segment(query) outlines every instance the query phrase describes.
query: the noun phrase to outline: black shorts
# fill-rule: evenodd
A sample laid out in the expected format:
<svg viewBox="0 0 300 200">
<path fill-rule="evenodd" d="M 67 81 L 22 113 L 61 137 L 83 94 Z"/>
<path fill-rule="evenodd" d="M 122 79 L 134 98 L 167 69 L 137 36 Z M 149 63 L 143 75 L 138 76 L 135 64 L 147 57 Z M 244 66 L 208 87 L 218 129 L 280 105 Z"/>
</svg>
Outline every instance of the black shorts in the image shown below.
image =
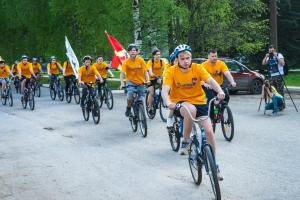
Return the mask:
<svg viewBox="0 0 300 200">
<path fill-rule="evenodd" d="M 193 104 L 196 108 L 197 109 L 196 116 L 196 117 L 207 116 L 208 116 L 208 105 L 206 104 L 196 105 L 198 104 Z M 174 113 L 176 116 L 182 117 L 179 110 L 175 110 Z"/>
<path fill-rule="evenodd" d="M 153 79 L 155 80 L 150 80 L 150 83 L 148 87 L 154 86 L 154 88 L 157 83 L 158 85 L 157 80 L 158 79 Z"/>
</svg>

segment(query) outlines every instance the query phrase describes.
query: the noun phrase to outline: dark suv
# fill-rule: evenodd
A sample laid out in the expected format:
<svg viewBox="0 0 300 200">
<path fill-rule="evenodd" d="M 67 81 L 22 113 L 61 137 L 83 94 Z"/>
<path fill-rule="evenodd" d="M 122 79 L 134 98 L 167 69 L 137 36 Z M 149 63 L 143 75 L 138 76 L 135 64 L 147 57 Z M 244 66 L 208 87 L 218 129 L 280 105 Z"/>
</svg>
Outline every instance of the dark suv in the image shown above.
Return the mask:
<svg viewBox="0 0 300 200">
<path fill-rule="evenodd" d="M 230 94 L 231 93 L 236 93 L 239 91 L 247 91 L 251 93 L 252 94 L 260 94 L 262 91 L 262 85 L 265 79 L 264 75 L 261 74 L 252 70 L 251 70 L 241 63 L 235 60 L 227 58 L 218 58 L 221 60 L 225 62 L 229 69 L 237 85 L 235 88 L 229 87 Z M 195 58 L 192 60 L 195 64 L 196 63 L 200 64 L 207 60 L 206 58 Z M 229 84 L 226 78 L 224 76 L 224 81 L 223 85 L 225 86 L 229 85 Z"/>
</svg>

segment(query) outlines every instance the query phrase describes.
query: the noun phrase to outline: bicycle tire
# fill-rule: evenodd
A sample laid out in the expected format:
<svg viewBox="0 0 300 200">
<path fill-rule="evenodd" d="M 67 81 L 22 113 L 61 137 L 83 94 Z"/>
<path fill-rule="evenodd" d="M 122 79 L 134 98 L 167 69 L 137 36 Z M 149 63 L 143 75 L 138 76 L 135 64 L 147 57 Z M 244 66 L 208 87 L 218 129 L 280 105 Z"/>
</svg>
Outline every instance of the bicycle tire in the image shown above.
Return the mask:
<svg viewBox="0 0 300 200">
<path fill-rule="evenodd" d="M 232 112 L 229 106 L 227 105 L 225 105 L 223 110 L 222 111 L 221 125 L 224 138 L 228 141 L 231 142 L 234 136 L 234 122 Z M 225 120 L 225 116 L 224 113 L 226 109 L 228 119 L 227 117 Z M 227 129 L 230 128 L 230 130 Z"/>
<path fill-rule="evenodd" d="M 4 91 L 4 95 L 3 94 L 2 90 L 1 90 L 1 102 L 2 102 L 2 105 L 6 105 L 6 102 L 7 102 L 7 97 L 6 97 L 6 90 Z M 3 96 L 4 96 L 4 97 Z"/>
<path fill-rule="evenodd" d="M 149 107 L 148 101 L 149 91 L 147 91 L 145 101 L 147 115 L 149 118 L 150 119 L 154 119 L 154 118 L 156 114 L 156 108 L 152 109 Z M 153 113 L 150 113 L 151 109 Z M 153 102 L 154 104 L 154 101 Z"/>
<path fill-rule="evenodd" d="M 52 88 L 50 88 L 50 96 L 52 100 L 55 100 L 56 98 L 56 91 Z"/>
<path fill-rule="evenodd" d="M 143 137 L 147 137 L 147 122 L 145 113 L 143 104 L 141 102 L 138 106 L 138 119 L 141 133 Z"/>
<path fill-rule="evenodd" d="M 73 90 L 74 98 L 76 103 L 79 104 L 80 102 L 80 92 L 78 87 L 76 86 L 72 86 L 74 87 Z"/>
<path fill-rule="evenodd" d="M 13 96 L 11 90 L 9 90 L 8 103 L 8 104 L 11 108 L 13 105 Z"/>
<path fill-rule="evenodd" d="M 129 120 L 131 124 L 131 127 L 133 132 L 136 132 L 138 127 L 137 116 L 131 116 L 130 115 Z"/>
<path fill-rule="evenodd" d="M 113 109 L 114 101 L 112 92 L 109 88 L 105 89 L 107 90 L 106 95 L 106 103 L 109 110 L 112 110 Z"/>
<path fill-rule="evenodd" d="M 87 121 L 89 120 L 89 113 L 90 115 L 89 110 L 89 104 L 87 100 L 85 100 L 84 105 L 84 109 L 82 109 L 84 120 Z"/>
<path fill-rule="evenodd" d="M 179 148 L 180 148 L 181 136 L 180 137 L 179 123 L 180 123 L 177 118 L 175 118 L 175 122 L 173 124 L 173 128 L 171 132 L 169 130 L 169 139 L 171 146 L 172 150 L 176 152 L 178 152 Z"/>
<path fill-rule="evenodd" d="M 93 120 L 95 124 L 99 124 L 100 118 L 100 108 L 97 100 L 95 98 L 93 101 L 93 105 L 91 111 L 92 109 L 92 114 Z"/>
<path fill-rule="evenodd" d="M 72 99 L 72 93 L 73 95 L 72 86 L 69 86 L 68 91 L 66 93 L 66 101 L 67 103 L 71 103 Z"/>
<path fill-rule="evenodd" d="M 102 108 L 104 99 L 103 89 L 101 89 L 99 93 L 98 91 L 99 103 L 99 108 Z"/>
<path fill-rule="evenodd" d="M 159 107 L 160 117 L 163 122 L 167 122 L 167 115 L 168 107 L 165 105 L 164 104 L 163 100 L 161 97 L 160 100 Z"/>
<path fill-rule="evenodd" d="M 28 99 L 29 107 L 32 111 L 33 109 L 34 111 L 35 105 L 34 93 L 31 91 L 33 90 L 31 90 L 28 95 Z"/>
<path fill-rule="evenodd" d="M 41 97 L 41 86 L 38 82 L 37 85 L 37 97 Z"/>
<path fill-rule="evenodd" d="M 199 156 L 197 148 L 194 142 L 192 142 L 189 148 L 188 154 L 189 158 L 188 156 L 189 165 L 193 180 L 196 185 L 200 185 L 202 181 L 202 164 L 199 158 Z"/>
<path fill-rule="evenodd" d="M 63 85 L 59 85 L 58 88 L 58 96 L 60 101 L 63 101 L 64 99 L 64 90 L 62 86 Z"/>
<path fill-rule="evenodd" d="M 211 145 L 205 145 L 204 149 L 203 150 L 205 157 L 206 167 L 207 173 L 208 173 L 212 188 L 214 195 L 216 200 L 221 200 L 221 193 L 218 179 L 217 174 L 217 168 L 215 162 L 215 161 L 212 150 L 210 146 Z"/>
</svg>

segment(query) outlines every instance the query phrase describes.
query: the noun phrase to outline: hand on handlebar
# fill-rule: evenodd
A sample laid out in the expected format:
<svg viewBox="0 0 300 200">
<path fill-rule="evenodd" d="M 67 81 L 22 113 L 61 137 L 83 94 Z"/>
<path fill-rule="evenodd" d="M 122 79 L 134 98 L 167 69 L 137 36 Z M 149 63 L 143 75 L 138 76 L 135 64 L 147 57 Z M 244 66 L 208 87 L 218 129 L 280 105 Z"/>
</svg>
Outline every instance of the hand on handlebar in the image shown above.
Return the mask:
<svg viewBox="0 0 300 200">
<path fill-rule="evenodd" d="M 222 92 L 220 92 L 217 94 L 217 98 L 220 100 L 223 100 L 225 98 L 225 94 L 222 90 Z"/>
</svg>

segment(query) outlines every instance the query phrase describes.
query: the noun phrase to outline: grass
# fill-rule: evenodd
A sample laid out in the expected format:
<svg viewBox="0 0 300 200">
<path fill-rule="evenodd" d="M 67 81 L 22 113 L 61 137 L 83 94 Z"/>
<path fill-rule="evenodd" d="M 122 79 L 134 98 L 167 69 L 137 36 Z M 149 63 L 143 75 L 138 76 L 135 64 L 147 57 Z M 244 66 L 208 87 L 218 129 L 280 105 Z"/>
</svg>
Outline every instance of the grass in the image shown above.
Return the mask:
<svg viewBox="0 0 300 200">
<path fill-rule="evenodd" d="M 300 71 L 289 71 L 288 75 L 284 77 L 285 82 L 287 86 L 300 86 Z"/>
</svg>

